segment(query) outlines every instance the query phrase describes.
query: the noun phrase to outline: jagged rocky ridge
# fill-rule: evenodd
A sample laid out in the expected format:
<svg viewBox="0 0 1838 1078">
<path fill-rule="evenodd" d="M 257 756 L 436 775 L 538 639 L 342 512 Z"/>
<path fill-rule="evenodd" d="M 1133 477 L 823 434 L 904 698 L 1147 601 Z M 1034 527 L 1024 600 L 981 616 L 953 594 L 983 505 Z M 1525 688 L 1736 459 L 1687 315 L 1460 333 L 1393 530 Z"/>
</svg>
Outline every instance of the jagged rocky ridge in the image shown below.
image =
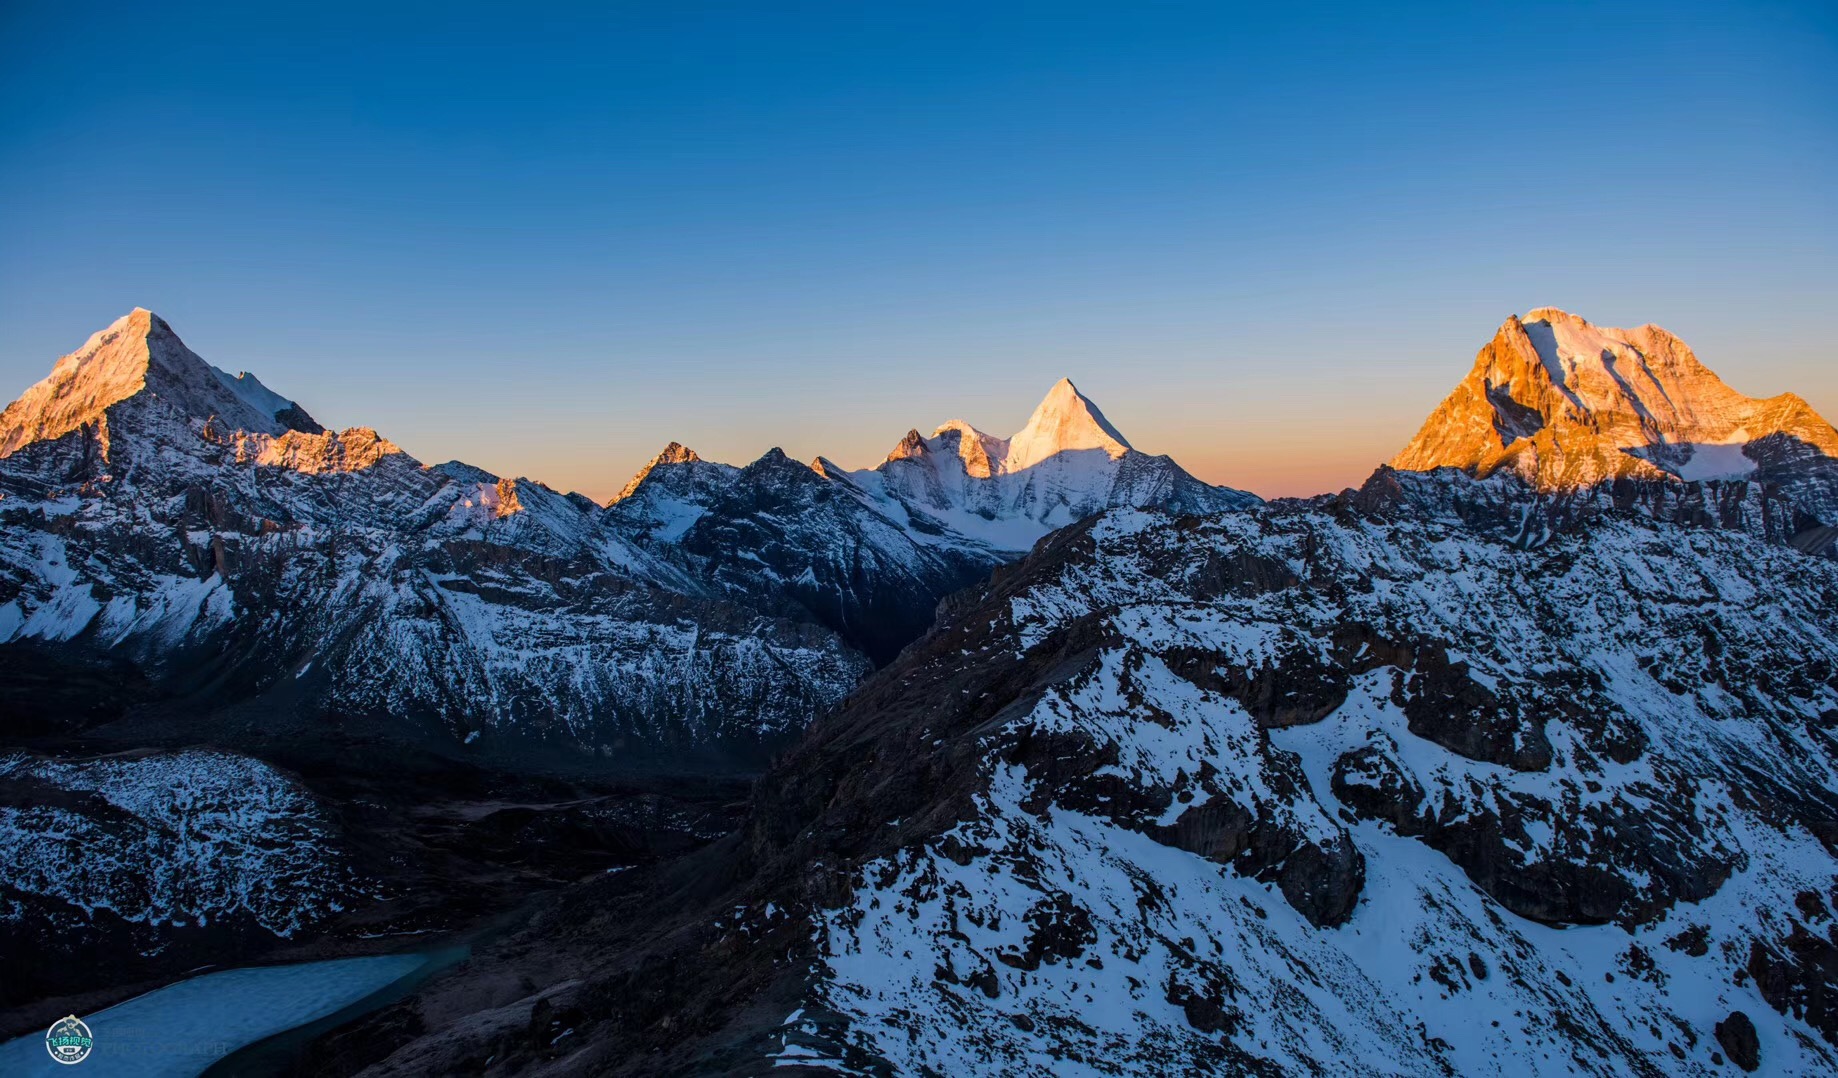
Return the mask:
<svg viewBox="0 0 1838 1078">
<path fill-rule="evenodd" d="M 674 445 L 641 473 L 612 508 L 455 462 L 427 468 L 369 429 L 330 432 L 247 374 L 232 377 L 200 360 L 158 317 L 139 309 L 93 338 L 0 415 L 0 638 L 20 667 L 59 662 L 110 686 L 68 718 L 70 693 L 50 700 L 33 681 L 14 693 L 18 726 L 80 725 L 122 709 L 122 681 L 212 708 L 248 703 L 307 722 L 327 713 L 366 722 L 407 722 L 436 737 L 486 748 L 536 741 L 592 750 L 621 761 L 678 760 L 716 745 L 749 760 L 843 696 L 874 661 L 885 661 L 929 625 L 936 601 L 1014 557 L 1068 511 L 1092 512 L 1106 504 L 1251 500 L 1192 480 L 1169 462 L 1121 449 L 1087 492 L 1060 485 L 1019 491 L 1012 515 L 1028 520 L 1014 544 L 959 533 L 862 491 L 863 476 L 839 477 L 790 461 L 775 450 L 745 468 L 709 463 Z M 1076 451 L 1094 409 L 1067 386 L 1043 404 L 1036 470 L 1055 467 L 1054 436 Z M 1112 478 L 1137 459 L 1177 480 L 1172 495 Z"/>
<path fill-rule="evenodd" d="M 544 1073 L 753 1073 L 776 1063 L 869 1073 L 1084 1072 L 1710 1074 L 1733 1065 L 1783 1074 L 1829 1073 L 1838 1060 L 1838 1020 L 1827 987 L 1838 949 L 1838 566 L 1735 530 L 1615 508 L 1568 523 L 1532 546 L 1457 509 L 1473 479 L 1391 472 L 1348 496 L 1201 518 L 1120 511 L 1060 532 L 1017 567 L 955 600 L 944 624 L 825 719 L 761 783 L 742 831 L 680 863 L 589 885 L 477 968 L 491 984 L 540 967 L 533 992 L 477 1010 L 464 977 L 375 1021 L 425 1032 L 406 1046 L 379 1048 L 362 1026 L 321 1046 L 325 1065 L 391 1075 L 542 1064 Z"/>
<path fill-rule="evenodd" d="M 161 693 L 218 707 L 255 699 L 276 716 L 341 715 L 406 720 L 456 741 L 511 734 L 633 754 L 731 740 L 744 744 L 800 726 L 811 712 L 843 696 L 867 665 L 822 628 L 728 603 L 598 526 L 594 512 L 529 480 L 503 480 L 460 464 L 426 468 L 371 431 L 321 432 L 289 401 L 277 412 L 313 429 L 293 429 L 262 415 L 152 315 L 139 310 L 98 336 L 6 413 L 5 439 L 39 428 L 52 437 L 18 446 L 0 465 L 0 638 L 72 667 L 108 663 L 128 667 Z M 59 406 L 97 383 L 126 383 L 128 397 L 92 400 L 88 419 L 69 430 L 21 419 L 48 397 Z M 38 728 L 59 721 L 39 714 L 22 718 Z"/>
</svg>

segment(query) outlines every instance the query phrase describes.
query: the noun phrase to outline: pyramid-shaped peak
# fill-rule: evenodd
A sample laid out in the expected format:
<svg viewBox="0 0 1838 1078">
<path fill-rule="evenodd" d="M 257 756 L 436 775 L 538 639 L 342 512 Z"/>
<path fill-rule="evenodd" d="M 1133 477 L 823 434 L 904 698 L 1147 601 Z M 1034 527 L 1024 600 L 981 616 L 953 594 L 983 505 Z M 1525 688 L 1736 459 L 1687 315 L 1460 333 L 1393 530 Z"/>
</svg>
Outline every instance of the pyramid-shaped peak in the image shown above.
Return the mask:
<svg viewBox="0 0 1838 1078">
<path fill-rule="evenodd" d="M 781 467 L 787 465 L 802 467 L 790 458 L 781 447 L 774 446 L 766 451 L 758 458 L 746 466 L 747 471 Z"/>
<path fill-rule="evenodd" d="M 1757 464 L 1743 447 L 1774 434 L 1787 435 L 1828 455 L 1838 455 L 1838 433 L 1796 398 L 1751 399 L 1727 385 L 1675 335 L 1650 323 L 1627 329 L 1597 325 L 1561 308 L 1540 307 L 1508 320 L 1477 355 L 1472 369 L 1391 463 L 1399 471 L 1455 467 L 1482 476 L 1506 467 L 1543 489 L 1576 489 L 1614 478 L 1727 478 L 1751 475 Z"/>
<path fill-rule="evenodd" d="M 702 460 L 695 451 L 673 440 L 666 445 L 651 461 L 651 465 L 689 463 Z"/>
<path fill-rule="evenodd" d="M 1105 417 L 1096 404 L 1082 394 L 1069 378 L 1062 378 L 1051 389 L 1033 413 L 1025 427 L 1009 441 L 1006 465 L 1008 471 L 1017 471 L 1064 452 L 1096 449 L 1104 451 L 1114 459 L 1132 450 L 1130 443 Z"/>
<path fill-rule="evenodd" d="M 609 506 L 624 500 L 637 492 L 654 471 L 662 467 L 698 463 L 702 460 L 694 451 L 673 440 L 640 469 L 626 485 L 608 502 Z"/>
<path fill-rule="evenodd" d="M 891 461 L 921 457 L 927 454 L 928 448 L 925 438 L 915 429 L 911 429 L 889 453 L 884 460 Z"/>
<path fill-rule="evenodd" d="M 211 366 L 185 345 L 166 322 L 147 308 L 138 306 L 89 338 L 80 349 L 58 359 L 49 376 L 29 389 L 0 415 L 0 457 L 34 442 L 52 440 L 100 423 L 108 409 L 144 394 L 181 420 L 210 420 L 216 429 L 278 435 L 290 429 L 320 429 L 298 406 L 263 387 L 253 376 L 233 377 Z M 111 429 L 111 438 L 134 437 L 134 430 Z"/>
</svg>

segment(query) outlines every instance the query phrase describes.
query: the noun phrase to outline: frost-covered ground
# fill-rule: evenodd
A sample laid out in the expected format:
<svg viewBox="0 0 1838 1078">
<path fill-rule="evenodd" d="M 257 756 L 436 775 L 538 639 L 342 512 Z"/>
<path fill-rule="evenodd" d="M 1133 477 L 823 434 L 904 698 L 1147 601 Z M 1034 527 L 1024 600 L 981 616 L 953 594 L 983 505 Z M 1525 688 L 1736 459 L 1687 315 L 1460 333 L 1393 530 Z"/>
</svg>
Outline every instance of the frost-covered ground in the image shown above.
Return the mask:
<svg viewBox="0 0 1838 1078">
<path fill-rule="evenodd" d="M 73 1073 L 90 1078 L 191 1078 L 236 1049 L 335 1012 L 408 975 L 429 960 L 423 955 L 390 955 L 231 970 L 192 978 L 83 1017 L 95 1042 L 92 1054 L 75 1067 L 54 1062 L 45 1051 L 43 1033 L 27 1034 L 0 1045 L 0 1073 L 13 1078 L 42 1075 L 66 1078 Z"/>
</svg>

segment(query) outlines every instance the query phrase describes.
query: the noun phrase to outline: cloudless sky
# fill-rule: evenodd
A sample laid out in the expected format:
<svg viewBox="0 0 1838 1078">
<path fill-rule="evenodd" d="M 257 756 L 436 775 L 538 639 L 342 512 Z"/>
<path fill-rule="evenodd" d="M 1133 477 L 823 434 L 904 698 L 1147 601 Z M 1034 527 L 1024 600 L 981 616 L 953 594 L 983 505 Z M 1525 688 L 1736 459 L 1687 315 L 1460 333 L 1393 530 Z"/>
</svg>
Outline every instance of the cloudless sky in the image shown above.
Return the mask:
<svg viewBox="0 0 1838 1078">
<path fill-rule="evenodd" d="M 133 4 L 0 0 L 0 399 L 15 395 L 94 331 L 138 304 L 159 311 L 207 361 L 256 374 L 330 426 L 371 425 L 427 463 L 453 458 L 605 498 L 669 439 L 738 463 L 774 446 L 855 466 L 875 464 L 906 430 L 961 417 L 994 434 L 1012 434 L 1054 380 L 1069 375 L 1141 449 L 1170 453 L 1201 477 L 1276 496 L 1353 485 L 1405 442 L 1507 315 L 1554 304 L 1611 326 L 1656 322 L 1678 333 L 1735 388 L 1761 397 L 1792 389 L 1838 418 L 1838 4 L 1814 3 L 1332 4 L 1017 3 L 655 4 Z"/>
</svg>

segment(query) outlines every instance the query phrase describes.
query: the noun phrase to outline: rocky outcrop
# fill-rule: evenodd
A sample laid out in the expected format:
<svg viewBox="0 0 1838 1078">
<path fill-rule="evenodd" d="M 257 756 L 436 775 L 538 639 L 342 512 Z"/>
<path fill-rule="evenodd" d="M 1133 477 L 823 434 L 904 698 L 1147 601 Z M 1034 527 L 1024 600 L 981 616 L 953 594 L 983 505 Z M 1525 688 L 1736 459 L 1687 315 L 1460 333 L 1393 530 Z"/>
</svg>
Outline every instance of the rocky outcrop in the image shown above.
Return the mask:
<svg viewBox="0 0 1838 1078">
<path fill-rule="evenodd" d="M 1739 1010 L 1730 1013 L 1726 1018 L 1715 1025 L 1714 1032 L 1718 1043 L 1734 1064 L 1745 1072 L 1755 1072 L 1760 1064 L 1760 1048 L 1758 1036 L 1753 1023 L 1746 1014 Z"/>
</svg>

